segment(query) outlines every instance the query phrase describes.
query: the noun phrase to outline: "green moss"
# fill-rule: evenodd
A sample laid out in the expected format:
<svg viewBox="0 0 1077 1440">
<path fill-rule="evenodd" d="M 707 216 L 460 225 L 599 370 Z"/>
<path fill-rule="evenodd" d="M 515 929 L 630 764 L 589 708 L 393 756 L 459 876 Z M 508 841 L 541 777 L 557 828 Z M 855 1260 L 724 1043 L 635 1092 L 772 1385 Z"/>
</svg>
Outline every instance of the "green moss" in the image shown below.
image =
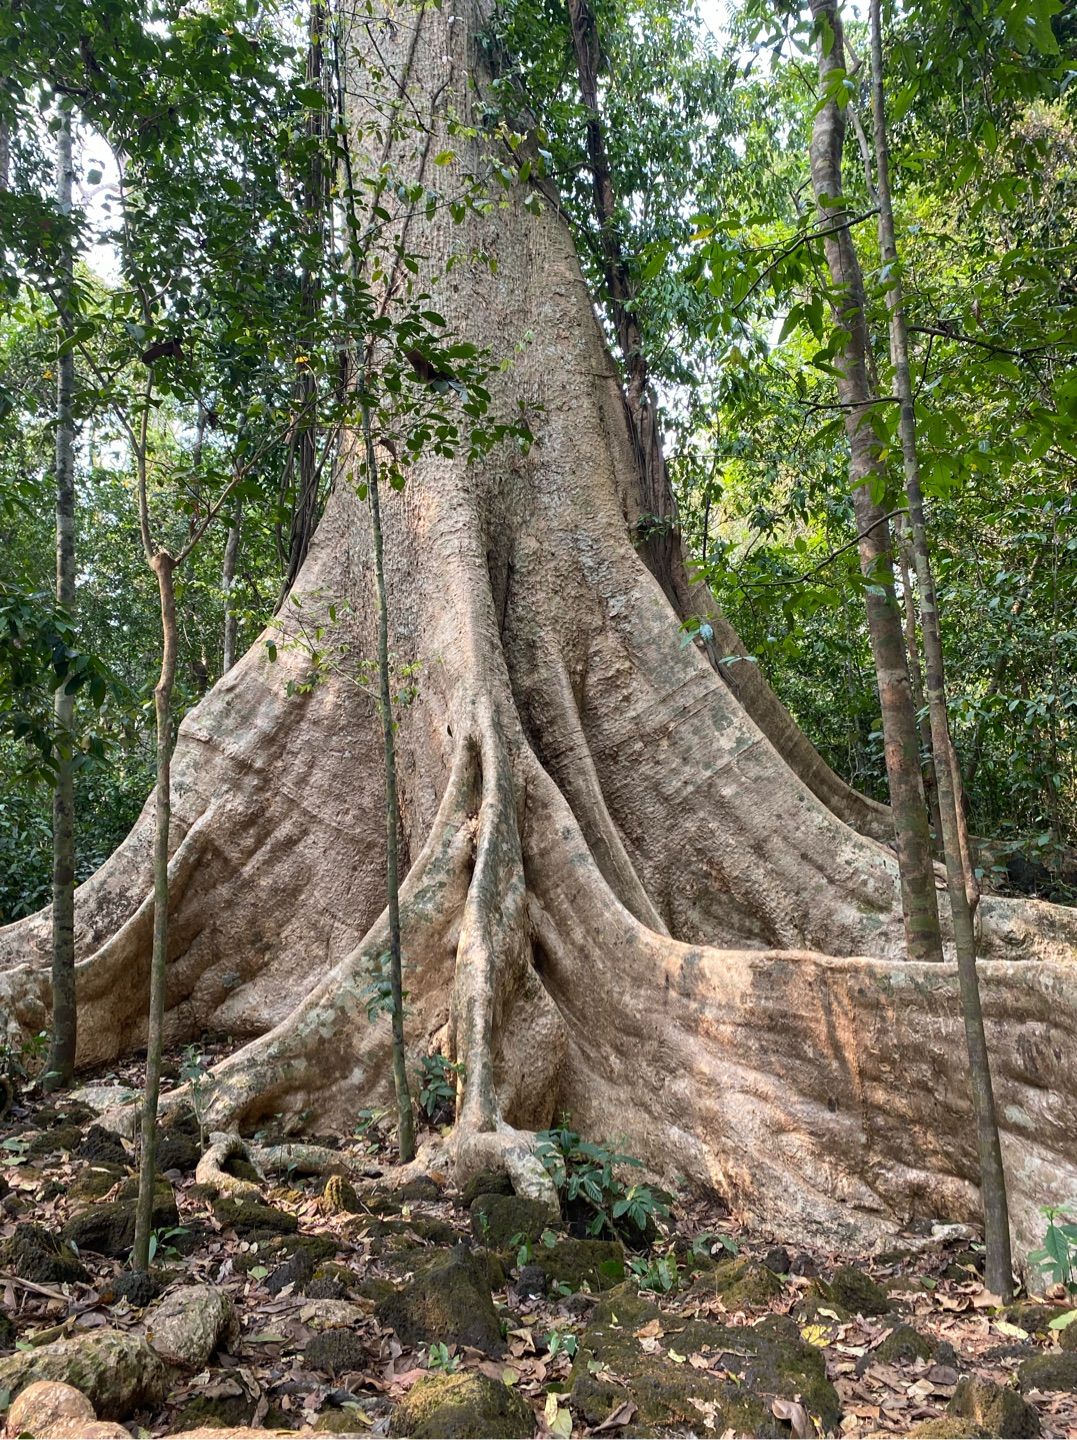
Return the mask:
<svg viewBox="0 0 1077 1440">
<path fill-rule="evenodd" d="M 514 1237 L 519 1236 L 522 1243 L 535 1244 L 543 1232 L 558 1225 L 558 1219 L 545 1204 L 513 1195 L 480 1195 L 469 1208 L 472 1228 L 476 1241 L 496 1251 L 517 1243 Z"/>
<path fill-rule="evenodd" d="M 381 1323 L 391 1327 L 405 1344 L 436 1342 L 472 1346 L 496 1357 L 505 1351 L 500 1323 L 493 1305 L 487 1273 L 477 1258 L 461 1245 L 448 1255 L 434 1263 L 402 1289 L 388 1296 L 377 1305 L 376 1314 Z"/>
<path fill-rule="evenodd" d="M 119 1258 L 129 1250 L 134 1240 L 137 1196 L 94 1205 L 70 1218 L 61 1233 L 65 1240 L 76 1247 L 79 1252 L 88 1251 Z M 174 1194 L 165 1180 L 155 1190 L 151 1223 L 153 1230 L 179 1226 L 179 1217 Z"/>
<path fill-rule="evenodd" d="M 1048 1391 L 1077 1391 L 1077 1351 L 1063 1351 L 1055 1353 L 1045 1353 L 1029 1357 L 1020 1364 L 1017 1373 L 1018 1384 L 1022 1390 L 1033 1389 Z"/>
<path fill-rule="evenodd" d="M 1039 1419 L 1036 1410 L 1013 1389 L 990 1380 L 967 1376 L 960 1379 L 948 1407 L 948 1415 L 967 1421 L 972 1421 L 990 1435 L 1013 1440 L 1029 1440 L 1040 1435 Z"/>
<path fill-rule="evenodd" d="M 356 1227 L 349 1230 L 349 1234 L 360 1234 L 371 1239 L 380 1240 L 398 1236 L 419 1238 L 435 1245 L 451 1246 L 459 1241 L 459 1233 L 453 1226 L 439 1219 L 416 1215 L 406 1219 L 367 1218 Z"/>
<path fill-rule="evenodd" d="M 483 1170 L 474 1175 L 466 1184 L 462 1193 L 461 1202 L 464 1207 L 469 1209 L 476 1199 L 485 1195 L 510 1195 L 514 1194 L 511 1181 L 506 1173 L 502 1171 Z"/>
<path fill-rule="evenodd" d="M 466 1440 L 526 1440 L 534 1434 L 535 1422 L 530 1408 L 518 1394 L 503 1383 L 479 1372 L 473 1371 L 450 1375 L 436 1375 L 421 1379 L 395 1407 L 391 1418 L 390 1435 L 426 1440 L 439 1436 L 451 1440 L 461 1437 Z"/>
<path fill-rule="evenodd" d="M 256 1239 L 268 1236 L 294 1234 L 298 1228 L 298 1222 L 295 1216 L 285 1211 L 252 1200 L 229 1197 L 220 1197 L 213 1203 L 213 1211 L 220 1223 L 234 1230 L 239 1238 Z"/>
<path fill-rule="evenodd" d="M 839 1307 L 852 1314 L 868 1316 L 886 1314 L 891 1308 L 891 1301 L 884 1290 L 868 1276 L 853 1266 L 840 1266 L 826 1279 L 816 1279 L 808 1294 L 816 1294 L 833 1308 Z"/>
<path fill-rule="evenodd" d="M 532 1247 L 531 1263 L 543 1270 L 550 1284 L 566 1284 L 574 1291 L 581 1290 L 586 1283 L 593 1292 L 611 1289 L 624 1279 L 625 1270 L 623 1246 L 617 1241 L 583 1240 L 572 1238 L 562 1238 L 551 1249 L 540 1242 Z"/>
<path fill-rule="evenodd" d="M 323 1235 L 301 1235 L 297 1234 L 265 1236 L 261 1233 L 255 1241 L 257 1248 L 232 1257 L 234 1268 L 245 1273 L 256 1266 L 263 1265 L 270 1267 L 288 1261 L 300 1251 L 304 1251 L 315 1266 L 333 1257 L 337 1252 L 338 1247 L 335 1238 Z"/>
<path fill-rule="evenodd" d="M 908 1324 L 900 1324 L 895 1327 L 877 1347 L 870 1352 L 870 1357 L 888 1364 L 912 1363 L 917 1360 L 928 1360 L 936 1353 L 933 1343 Z"/>
<path fill-rule="evenodd" d="M 945 1415 L 922 1421 L 912 1427 L 908 1433 L 912 1437 L 923 1437 L 923 1440 L 988 1440 L 987 1432 L 979 1426 L 950 1415 Z"/>
<path fill-rule="evenodd" d="M 425 1202 L 439 1202 L 442 1198 L 442 1192 L 441 1188 L 431 1175 L 422 1175 L 411 1178 L 393 1192 L 399 1201 L 404 1203 Z"/>
<path fill-rule="evenodd" d="M 76 1150 L 82 1142 L 82 1133 L 78 1125 L 61 1125 L 37 1135 L 30 1143 L 27 1150 L 27 1155 L 32 1158 L 45 1158 L 63 1151 L 68 1152 Z"/>
<path fill-rule="evenodd" d="M 115 1166 L 95 1165 L 81 1173 L 70 1186 L 68 1192 L 74 1200 L 97 1200 L 109 1192 L 123 1177 L 124 1171 Z"/>
<path fill-rule="evenodd" d="M 253 1408 L 252 1400 L 245 1393 L 234 1396 L 213 1397 L 197 1396 L 186 1402 L 176 1416 L 172 1433 L 179 1433 L 200 1428 L 237 1428 L 245 1425 L 249 1422 Z"/>
<path fill-rule="evenodd" d="M 773 1297 L 781 1293 L 783 1285 L 779 1276 L 764 1266 L 747 1259 L 734 1259 L 721 1262 L 699 1279 L 692 1288 L 700 1293 L 717 1294 L 728 1310 L 759 1308 L 766 1306 Z"/>
<path fill-rule="evenodd" d="M 1049 1329 L 1049 1322 L 1072 1307 L 1065 1305 L 1053 1305 L 1038 1301 L 1022 1300 L 1007 1306 L 1003 1312 L 1003 1318 L 1010 1323 L 1019 1326 L 1032 1334 L 1053 1334 Z"/>
<path fill-rule="evenodd" d="M 369 1419 L 365 1425 L 356 1417 L 360 1407 L 352 1405 L 336 1409 L 326 1409 L 320 1413 L 312 1428 L 314 1433 L 352 1435 L 366 1433 L 370 1426 Z"/>
<path fill-rule="evenodd" d="M 35 1224 L 22 1224 L 17 1227 L 14 1233 L 0 1248 L 0 1259 L 20 1279 L 41 1284 L 71 1282 L 86 1279 L 86 1272 L 74 1251 L 65 1241 Z"/>
<path fill-rule="evenodd" d="M 827 1430 L 835 1428 L 841 1416 L 839 1400 L 826 1375 L 822 1352 L 804 1343 L 784 1316 L 753 1327 L 725 1327 L 663 1314 L 656 1307 L 622 1296 L 604 1296 L 581 1340 L 571 1375 L 572 1399 L 591 1425 L 602 1422 L 622 1402 L 630 1399 L 639 1407 L 635 1422 L 644 1433 L 688 1426 L 698 1433 L 731 1429 L 742 1435 L 777 1436 L 789 1433 L 771 1410 L 772 1399 L 800 1397 L 808 1410 Z M 725 1370 L 731 1378 L 721 1380 L 669 1357 L 670 1350 L 684 1357 L 697 1352 L 706 1355 L 714 1369 Z M 644 1352 L 634 1332 L 657 1318 L 661 1328 L 658 1354 Z M 708 1421 L 700 1406 L 713 1407 Z"/>
<path fill-rule="evenodd" d="M 14 1323 L 5 1312 L 0 1311 L 0 1350 L 8 1351 L 14 1348 L 17 1332 Z"/>
<path fill-rule="evenodd" d="M 350 1329 L 332 1328 L 315 1335 L 307 1344 L 304 1350 L 304 1362 L 309 1368 L 335 1377 L 365 1369 L 369 1365 L 370 1358 L 362 1338 Z"/>
<path fill-rule="evenodd" d="M 322 1195 L 323 1207 L 328 1213 L 358 1213 L 361 1207 L 354 1186 L 342 1175 L 330 1175 L 326 1180 Z"/>
</svg>

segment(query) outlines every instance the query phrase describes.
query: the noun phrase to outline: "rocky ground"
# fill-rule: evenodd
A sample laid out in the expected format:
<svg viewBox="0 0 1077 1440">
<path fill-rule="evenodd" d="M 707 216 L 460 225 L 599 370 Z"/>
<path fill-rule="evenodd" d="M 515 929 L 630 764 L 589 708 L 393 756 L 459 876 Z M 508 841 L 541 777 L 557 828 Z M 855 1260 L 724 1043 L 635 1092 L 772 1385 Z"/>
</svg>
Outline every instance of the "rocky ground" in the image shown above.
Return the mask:
<svg viewBox="0 0 1077 1440">
<path fill-rule="evenodd" d="M 1 1245 L 0 1390 L 11 1435 L 163 1435 L 222 1427 L 393 1436 L 764 1435 L 1077 1436 L 1077 1325 L 1052 1331 L 1049 1321 L 1069 1308 L 1062 1293 L 1002 1307 L 982 1287 L 976 1243 L 958 1230 L 912 1234 L 889 1254 L 855 1257 L 803 1252 L 751 1235 L 717 1200 L 678 1198 L 669 1219 L 637 1250 L 557 1224 L 536 1204 L 508 1195 L 498 1176 L 481 1178 L 460 1195 L 437 1173 L 394 1187 L 390 1153 L 372 1125 L 336 1145 L 349 1177 L 274 1176 L 258 1199 L 223 1198 L 193 1180 L 201 1149 L 196 1118 L 188 1113 L 163 1132 L 152 1273 L 134 1276 L 125 1265 L 133 1233 L 134 1154 L 80 1099 L 43 1100 L 13 1104 L 4 1123 Z M 73 1384 L 86 1399 L 54 1387 L 27 1389 L 39 1380 Z M 102 1078 L 112 1085 L 138 1080 L 134 1070 Z"/>
</svg>

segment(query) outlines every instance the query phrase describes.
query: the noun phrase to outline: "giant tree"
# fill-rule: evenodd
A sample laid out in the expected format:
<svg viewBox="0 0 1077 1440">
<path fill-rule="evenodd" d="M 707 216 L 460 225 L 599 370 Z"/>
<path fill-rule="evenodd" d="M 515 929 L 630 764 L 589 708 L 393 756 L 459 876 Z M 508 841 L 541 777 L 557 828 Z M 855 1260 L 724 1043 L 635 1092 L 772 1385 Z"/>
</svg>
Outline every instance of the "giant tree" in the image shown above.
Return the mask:
<svg viewBox="0 0 1077 1440">
<path fill-rule="evenodd" d="M 530 1136 L 565 1108 L 591 1133 L 621 1136 L 665 1172 L 721 1186 L 767 1222 L 859 1241 L 893 1231 L 912 1213 L 961 1217 L 976 1213 L 978 1170 L 952 971 L 907 958 L 894 855 L 841 820 L 800 779 L 700 651 L 683 644 L 677 617 L 631 543 L 642 508 L 639 470 L 617 378 L 559 208 L 525 179 L 506 177 L 503 138 L 476 122 L 487 81 L 480 9 L 467 5 L 355 19 L 346 37 L 350 65 L 376 53 L 352 99 L 357 151 L 394 172 L 388 223 L 425 257 L 411 283 L 436 287 L 438 314 L 466 341 L 487 343 L 500 363 L 493 408 L 508 423 L 525 414 L 536 442 L 524 453 L 511 442 L 481 455 L 423 449 L 382 509 L 392 651 L 422 666 L 423 683 L 396 731 L 404 876 L 400 909 L 413 1061 L 435 1046 L 462 1065 L 463 1093 L 448 1155 L 461 1178 L 493 1162 L 525 1190 L 541 1185 Z M 176 1040 L 208 1025 L 248 1039 L 208 1080 L 208 1114 L 214 1127 L 253 1126 L 272 1113 L 291 1124 L 352 1124 L 357 1108 L 389 1093 L 390 1026 L 368 1022 L 364 996 L 388 944 L 378 711 L 344 684 L 289 686 L 306 673 L 301 653 L 281 647 L 275 668 L 257 646 L 186 717 L 175 749 L 166 1033 Z M 1068 968 L 1077 935 L 1073 915 L 1042 903 L 983 899 L 980 909 L 984 1011 L 997 1064 L 1004 1144 L 1022 1155 L 1013 1216 L 1023 1236 L 1034 1232 L 1037 1206 L 1077 1185 L 1072 1099 L 1077 1090 L 1077 990 Z M 138 1044 L 143 1031 L 152 912 L 146 898 L 150 811 L 79 897 L 81 1063 L 101 1061 Z M 370 513 L 349 485 L 337 483 L 296 584 L 296 595 L 346 594 L 358 648 L 375 651 Z M 39 917 L 0 934 L 2 995 L 11 1024 L 34 1025 L 49 997 Z M 426 198 L 433 166 L 447 152 L 492 195 L 459 219 Z M 383 133 L 376 120 L 400 94 L 429 120 L 429 143 Z"/>
</svg>

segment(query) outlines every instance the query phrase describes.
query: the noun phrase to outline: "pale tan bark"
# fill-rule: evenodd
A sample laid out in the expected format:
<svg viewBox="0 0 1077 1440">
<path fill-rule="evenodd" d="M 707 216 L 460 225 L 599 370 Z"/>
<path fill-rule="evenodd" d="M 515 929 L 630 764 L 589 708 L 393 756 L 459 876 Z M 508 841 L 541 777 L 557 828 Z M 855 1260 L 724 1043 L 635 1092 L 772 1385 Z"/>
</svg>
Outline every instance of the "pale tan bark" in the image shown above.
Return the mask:
<svg viewBox="0 0 1077 1440">
<path fill-rule="evenodd" d="M 458 265 L 437 291 L 437 306 L 460 332 L 511 363 L 496 381 L 501 415 L 526 405 L 539 442 L 525 455 L 507 445 L 477 464 L 428 457 L 382 505 L 391 648 L 398 662 L 422 661 L 418 699 L 399 714 L 396 740 L 403 864 L 400 910 L 410 1060 L 438 1046 L 467 1067 L 453 1148 L 460 1176 L 494 1160 L 528 1193 L 544 1194 L 528 1137 L 567 1108 L 591 1134 L 626 1144 L 667 1175 L 718 1185 L 762 1222 L 836 1239 L 872 1240 L 914 1214 L 961 1218 L 976 1214 L 975 1164 L 954 967 L 906 962 L 894 855 L 846 826 L 800 781 L 702 653 L 682 645 L 676 614 L 635 551 L 626 519 L 634 463 L 621 394 L 564 223 L 551 206 L 533 218 L 517 192 L 484 217 L 411 221 L 435 272 L 453 252 L 479 248 L 498 257 L 497 272 Z M 289 696 L 309 659 L 278 630 L 275 666 L 257 644 L 183 721 L 174 758 L 167 1027 L 174 1041 L 211 1027 L 250 1041 L 214 1072 L 207 1094 L 213 1129 L 248 1128 L 276 1113 L 295 1126 L 353 1125 L 359 1107 L 391 1100 L 390 1025 L 367 1023 L 364 990 L 388 945 L 380 725 L 376 706 L 342 676 Z M 1032 1238 L 1040 1205 L 1077 1187 L 1077 981 L 1074 914 L 1042 903 L 984 900 L 980 912 L 984 1001 L 1019 1234 Z M 81 1062 L 109 1060 L 144 1040 L 152 902 L 149 896 L 152 808 L 108 865 L 79 891 Z M 298 585 L 307 616 L 339 598 L 342 631 L 360 657 L 377 653 L 369 508 L 338 482 Z M 465 80 L 475 54 L 465 21 L 433 8 L 374 25 L 392 95 L 401 81 L 423 115 L 435 95 L 466 122 L 476 101 Z M 48 996 L 47 925 L 38 916 L 0 933 L 0 995 L 12 1024 L 37 1025 Z M 483 174 L 486 151 L 453 137 L 462 164 Z M 400 141 L 392 156 L 406 170 L 416 148 Z"/>
</svg>

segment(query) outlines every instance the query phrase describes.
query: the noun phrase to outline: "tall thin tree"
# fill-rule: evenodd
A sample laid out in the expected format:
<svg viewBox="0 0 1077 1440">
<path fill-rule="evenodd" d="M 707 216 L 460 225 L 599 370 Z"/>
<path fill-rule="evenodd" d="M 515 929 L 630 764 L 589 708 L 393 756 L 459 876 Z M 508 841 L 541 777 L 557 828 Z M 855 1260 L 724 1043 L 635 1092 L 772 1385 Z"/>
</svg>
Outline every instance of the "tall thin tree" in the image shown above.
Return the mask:
<svg viewBox="0 0 1077 1440">
<path fill-rule="evenodd" d="M 836 0 L 812 0 L 811 12 L 818 31 L 817 48 L 821 101 L 814 117 L 810 148 L 811 177 L 831 286 L 831 307 L 844 338 L 837 360 L 839 397 L 850 451 L 849 468 L 865 592 L 868 631 L 877 675 L 908 954 L 913 959 L 941 961 L 942 953 L 929 827 L 919 760 L 919 745 L 901 617 L 896 594 L 888 513 L 872 492 L 873 485 L 885 484 L 885 467 L 870 411 L 880 402 L 870 375 L 871 356 L 865 309 L 863 278 L 851 232 L 853 219 L 845 208 L 842 175 L 845 116 L 834 88 L 845 80 L 846 66 L 844 34 Z"/>
<path fill-rule="evenodd" d="M 74 918 L 75 860 L 75 812 L 72 740 L 76 699 L 63 680 L 55 689 L 56 763 L 53 803 L 52 948 L 52 1034 L 44 1081 L 46 1088 L 60 1088 L 70 1083 L 74 1071 L 77 1037 Z M 55 452 L 55 594 L 58 607 L 72 614 L 76 597 L 74 446 L 73 404 L 75 384 L 74 352 L 68 338 L 71 327 L 72 252 L 65 240 L 58 268 L 56 288 L 59 347 L 56 371 Z M 73 159 L 71 111 L 61 108 L 56 138 L 56 203 L 61 216 L 70 217 L 73 200 Z"/>
<path fill-rule="evenodd" d="M 880 259 L 889 276 L 886 294 L 894 384 L 900 407 L 899 426 L 921 615 L 926 687 L 946 868 L 979 1153 L 986 1242 L 985 1279 L 988 1289 L 1009 1300 L 1013 1285 L 1007 1194 L 976 964 L 976 939 L 966 879 L 960 798 L 955 779 L 946 697 L 944 659 L 918 456 L 914 392 L 910 372 L 908 338 L 890 184 L 890 158 L 886 125 L 880 0 L 870 0 L 871 88 L 879 215 Z"/>
</svg>

